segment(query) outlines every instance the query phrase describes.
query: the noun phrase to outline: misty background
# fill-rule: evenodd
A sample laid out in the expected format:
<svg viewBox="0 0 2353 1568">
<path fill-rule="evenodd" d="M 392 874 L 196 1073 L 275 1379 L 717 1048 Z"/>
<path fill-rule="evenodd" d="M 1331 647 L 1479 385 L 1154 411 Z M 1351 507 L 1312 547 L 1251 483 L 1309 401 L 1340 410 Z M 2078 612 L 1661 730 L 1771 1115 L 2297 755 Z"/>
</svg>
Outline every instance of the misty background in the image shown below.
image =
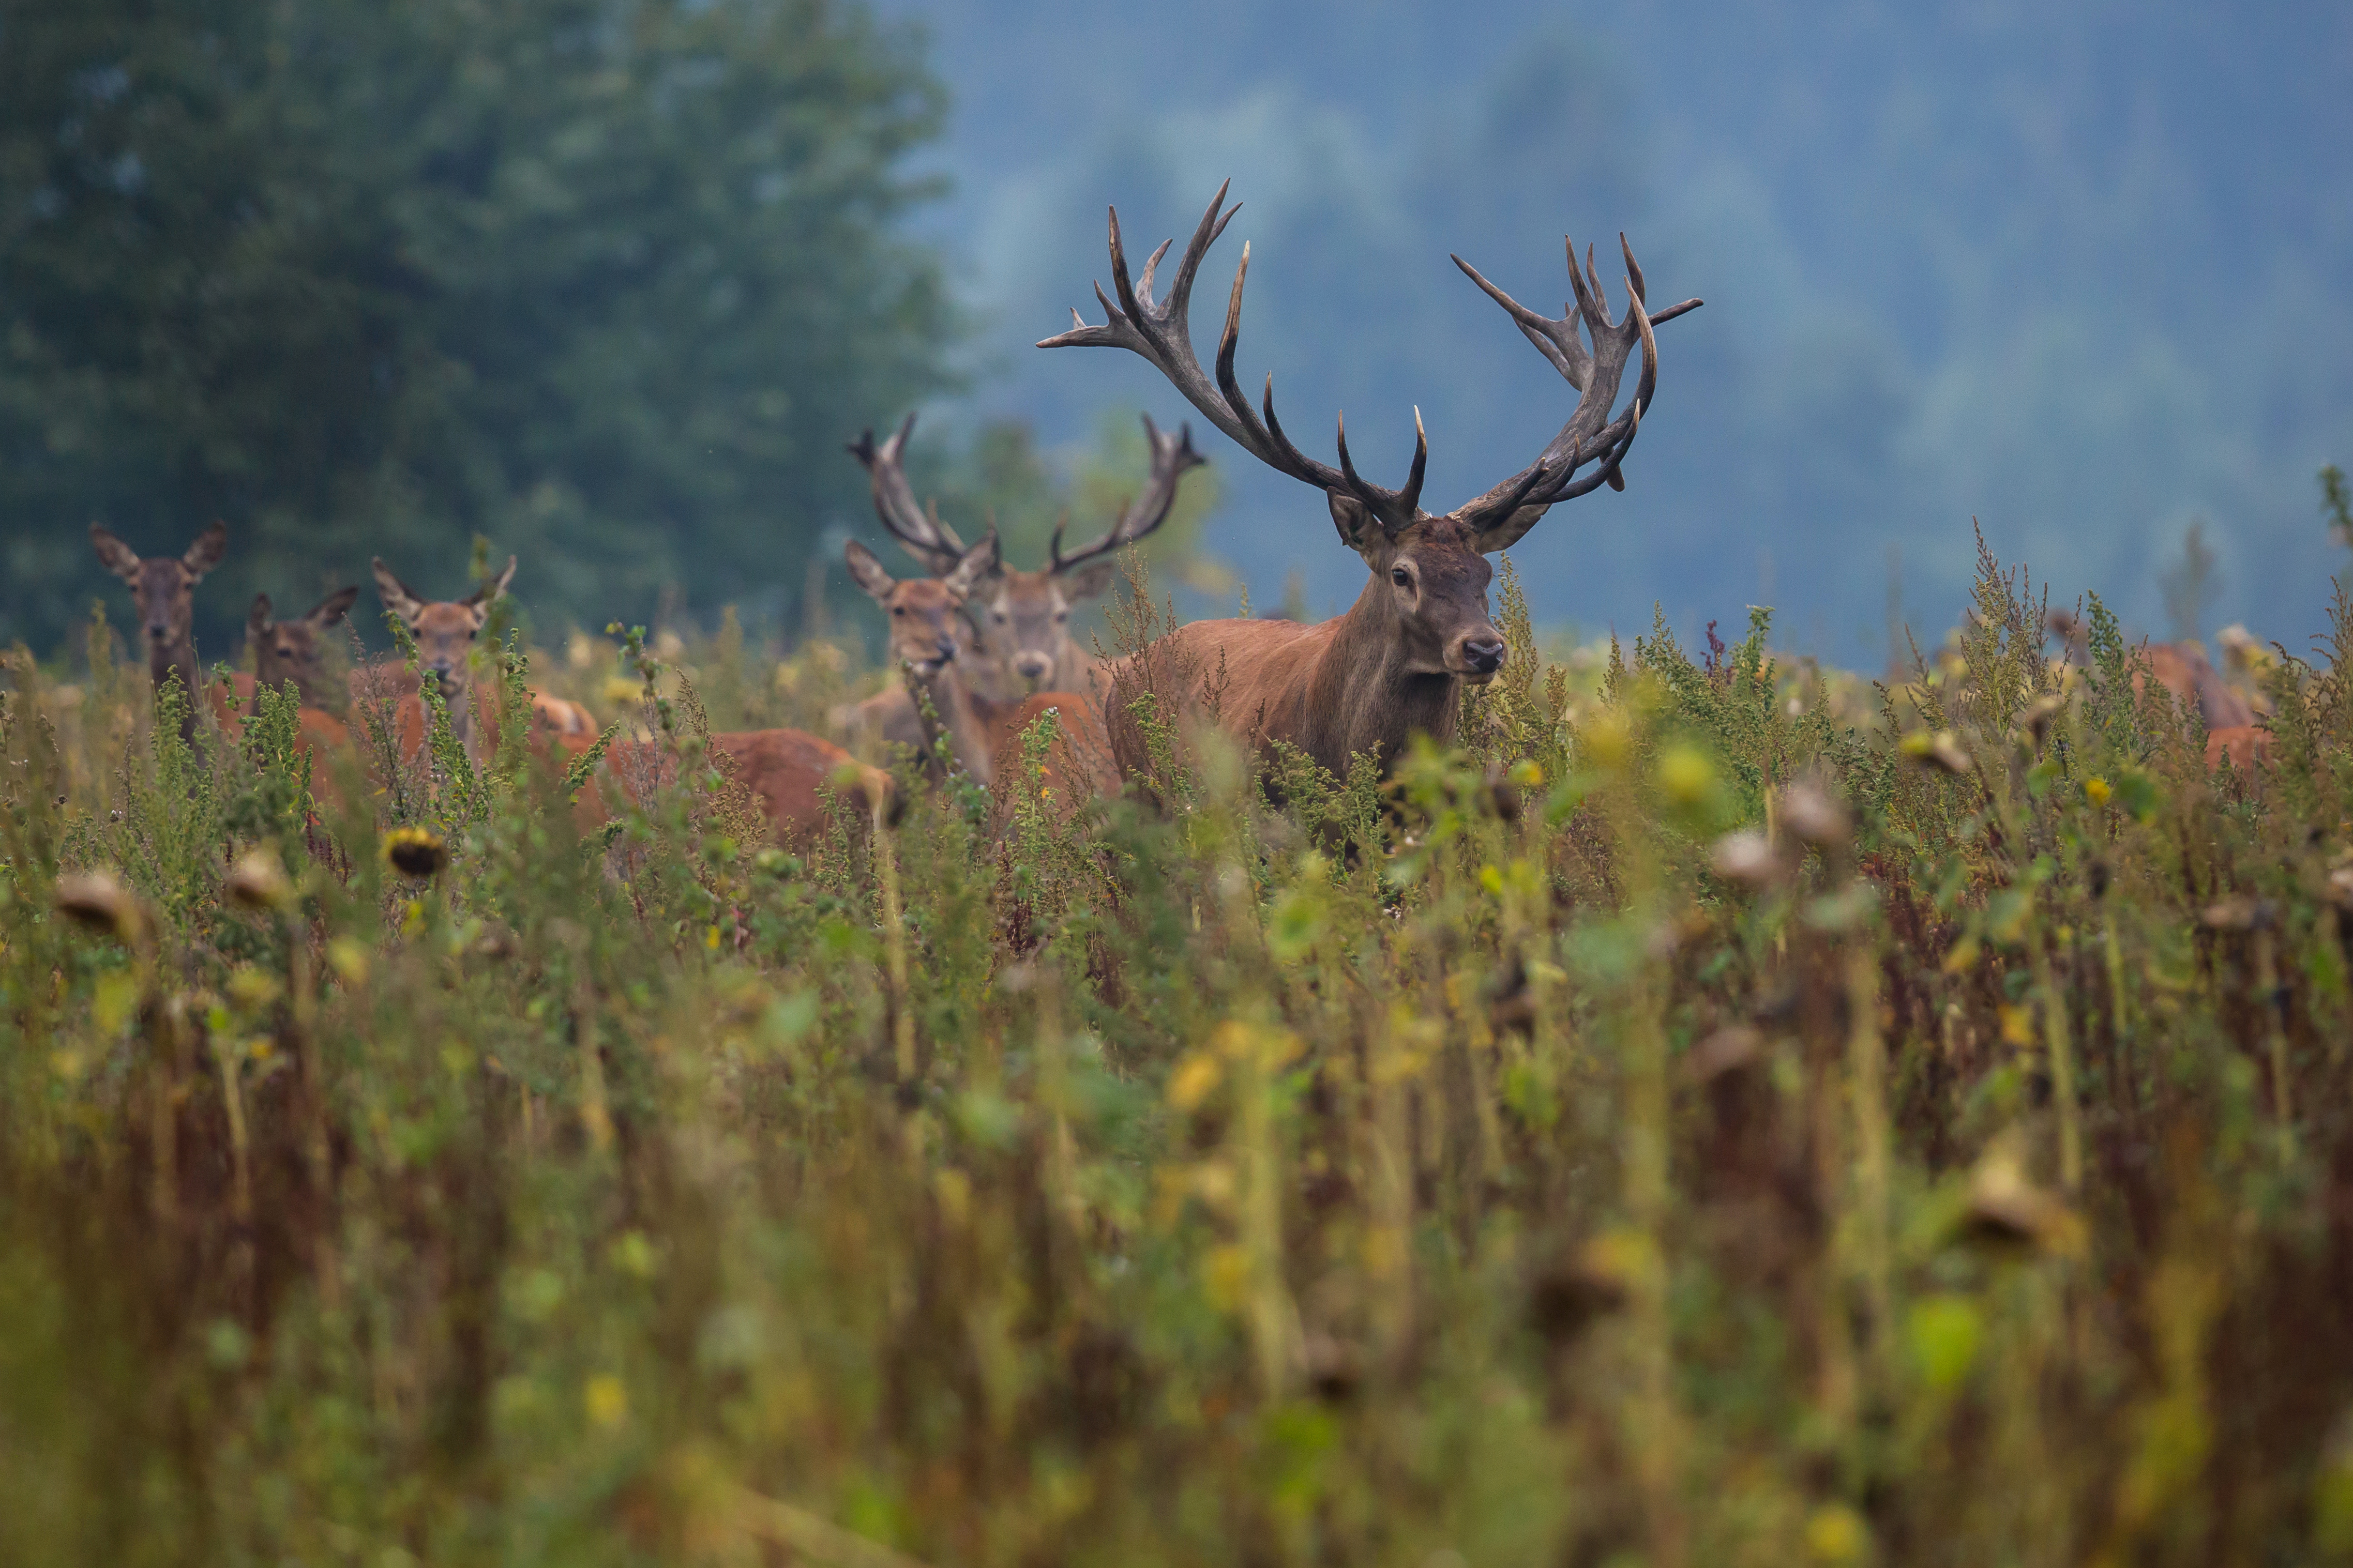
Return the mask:
<svg viewBox="0 0 2353 1568">
<path fill-rule="evenodd" d="M 990 0 L 628 5 L 567 0 L 276 7 L 7 0 L 0 28 L 0 636 L 51 647 L 109 586 L 82 538 L 98 517 L 145 551 L 176 550 L 214 515 L 232 524 L 232 562 L 198 595 L 215 655 L 257 586 L 290 601 L 364 574 L 379 548 L 421 589 L 459 584 L 472 533 L 524 554 L 516 589 L 542 628 L 745 605 L 757 621 L 795 628 L 846 535 L 876 536 L 845 439 L 922 406 L 914 467 L 949 511 L 997 512 L 1021 558 L 1063 505 L 1100 510 L 1141 470 L 1134 411 L 1171 423 L 1191 411 L 1132 354 L 1032 349 L 1107 282 L 1103 208 L 1118 204 L 1133 256 L 1188 231 L 1221 179 L 1244 208 L 1204 268 L 1196 335 L 1207 357 L 1241 240 L 1253 250 L 1238 366 L 1250 384 L 1272 371 L 1287 427 L 1322 457 L 1341 408 L 1369 478 L 1401 479 L 1419 404 L 1432 444 L 1427 503 L 1450 507 L 1525 464 L 1566 419 L 1574 395 L 1447 259 L 1457 251 L 1527 304 L 1561 308 L 1563 230 L 1594 245 L 1615 307 L 1623 229 L 1660 303 L 1700 294 L 1707 307 L 1661 329 L 1661 391 L 1627 468 L 1630 488 L 1559 507 L 1513 552 L 1540 622 L 1641 629 L 1657 602 L 1683 634 L 1774 604 L 1782 645 L 1869 667 L 1883 659 L 1892 591 L 1925 640 L 1960 614 L 1975 548 L 1970 521 L 2064 600 L 2094 588 L 2140 630 L 2172 633 L 2160 582 L 2196 522 L 2219 565 L 2199 631 L 2236 620 L 2300 648 L 2346 556 L 2322 523 L 2314 471 L 2353 453 L 2353 13 L 2339 5 L 1748 4 L 1197 4 L 1177 11 Z M 1310 490 L 1259 468 L 1195 418 L 1215 504 L 1181 538 L 1230 564 L 1263 607 L 1299 573 L 1312 613 L 1344 609 L 1364 577 Z M 1232 613 L 1223 592 L 1190 595 L 1193 614 Z"/>
</svg>

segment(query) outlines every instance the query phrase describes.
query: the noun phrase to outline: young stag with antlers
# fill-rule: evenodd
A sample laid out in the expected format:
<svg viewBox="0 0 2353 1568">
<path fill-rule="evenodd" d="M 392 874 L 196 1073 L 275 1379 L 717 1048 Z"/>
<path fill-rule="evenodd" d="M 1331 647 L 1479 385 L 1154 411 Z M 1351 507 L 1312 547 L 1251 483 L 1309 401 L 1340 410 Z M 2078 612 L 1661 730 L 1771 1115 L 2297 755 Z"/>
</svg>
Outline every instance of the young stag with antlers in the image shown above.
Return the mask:
<svg viewBox="0 0 2353 1568">
<path fill-rule="evenodd" d="M 217 521 L 206 530 L 181 557 L 140 557 L 104 526 L 93 522 L 89 530 L 92 546 L 101 563 L 131 589 L 139 613 L 152 682 L 158 690 L 176 673 L 188 705 L 181 720 L 181 739 L 192 742 L 195 729 L 195 703 L 206 695 L 201 689 L 192 632 L 193 588 L 219 563 L 225 553 L 227 533 L 225 524 Z M 227 707 L 225 698 L 215 697 L 216 709 Z"/>
<path fill-rule="evenodd" d="M 1150 535 L 1166 521 L 1184 472 L 1205 462 L 1190 445 L 1188 426 L 1166 437 L 1145 416 L 1144 422 L 1152 462 L 1145 488 L 1103 536 L 1064 555 L 1060 523 L 1050 537 L 1048 564 L 1039 571 L 1016 571 L 993 553 L 966 598 L 963 613 L 977 625 L 953 624 L 957 677 L 970 689 L 994 699 L 1040 691 L 1096 692 L 1100 667 L 1070 633 L 1074 607 L 1105 592 L 1113 578 L 1115 552 Z M 869 471 L 876 512 L 885 530 L 937 579 L 953 575 L 969 551 L 954 529 L 939 518 L 935 507 L 918 506 L 902 462 L 916 416 L 910 414 L 897 432 L 878 445 L 871 429 L 848 448 Z M 911 746 L 923 744 L 920 715 L 904 687 L 894 686 L 878 696 L 836 711 L 837 727 Z"/>
<path fill-rule="evenodd" d="M 984 786 L 994 782 L 999 752 L 1039 715 L 1050 710 L 1059 713 L 1065 735 L 1103 734 L 1101 708 L 1082 693 L 1046 691 L 1018 699 L 991 697 L 963 678 L 957 665 L 962 641 L 958 626 L 967 597 L 997 561 L 997 543 L 994 530 L 964 552 L 946 576 L 893 579 L 869 549 L 853 540 L 844 549 L 852 579 L 882 606 L 889 617 L 891 658 L 906 668 L 911 700 L 918 690 L 928 702 L 957 764 Z M 926 725 L 919 738 L 921 750 L 928 755 L 938 738 Z"/>
<path fill-rule="evenodd" d="M 1116 668 L 1114 705 L 1168 668 L 1224 683 L 1217 704 L 1220 723 L 1260 746 L 1287 742 L 1337 773 L 1356 752 L 1374 752 L 1387 770 L 1417 731 L 1446 742 L 1454 731 L 1461 686 L 1492 681 L 1510 651 L 1491 621 L 1485 595 L 1493 571 L 1484 557 L 1515 543 L 1550 508 L 1604 485 L 1623 489 L 1620 467 L 1651 401 L 1657 369 L 1653 326 L 1699 306 L 1695 299 L 1648 315 L 1642 273 L 1621 237 L 1630 298 L 1624 320 L 1613 323 L 1589 250 L 1581 273 L 1572 242 L 1568 246 L 1575 308 L 1556 321 L 1524 308 L 1457 256 L 1456 266 L 1499 304 L 1580 396 L 1566 426 L 1529 467 L 1451 512 L 1436 516 L 1419 508 L 1428 451 L 1417 409 L 1417 449 L 1403 489 L 1381 489 L 1356 473 L 1340 425 L 1337 469 L 1306 457 L 1287 437 L 1275 416 L 1271 375 L 1257 411 L 1236 381 L 1234 362 L 1249 248 L 1245 244 L 1232 287 L 1213 381 L 1197 361 L 1187 317 L 1198 267 L 1233 215 L 1222 185 L 1193 233 L 1165 301 L 1152 298 L 1154 272 L 1169 247 L 1165 242 L 1131 282 L 1115 208 L 1110 216 L 1109 245 L 1116 302 L 1095 287 L 1107 322 L 1091 327 L 1073 310 L 1073 328 L 1038 345 L 1124 347 L 1145 358 L 1211 423 L 1261 462 L 1322 489 L 1339 535 L 1372 569 L 1366 589 L 1347 615 L 1318 625 L 1230 620 L 1188 624 Z M 1625 364 L 1639 346 L 1641 368 L 1634 395 L 1624 413 L 1610 417 Z M 1113 728 L 1121 765 L 1133 771 L 1145 763 L 1132 725 Z"/>
</svg>

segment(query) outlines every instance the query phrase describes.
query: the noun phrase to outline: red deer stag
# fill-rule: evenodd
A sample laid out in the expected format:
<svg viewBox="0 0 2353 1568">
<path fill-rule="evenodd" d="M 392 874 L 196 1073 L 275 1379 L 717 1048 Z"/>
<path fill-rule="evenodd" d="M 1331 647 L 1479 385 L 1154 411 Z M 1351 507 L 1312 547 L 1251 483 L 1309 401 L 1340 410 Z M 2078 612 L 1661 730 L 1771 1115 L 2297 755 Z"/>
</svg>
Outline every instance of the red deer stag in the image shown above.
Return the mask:
<svg viewBox="0 0 2353 1568">
<path fill-rule="evenodd" d="M 1065 556 L 1061 550 L 1063 525 L 1058 524 L 1050 541 L 1048 565 L 1033 573 L 1010 569 L 999 558 L 966 607 L 978 612 L 979 629 L 989 652 L 1030 690 L 1088 690 L 1097 676 L 1097 662 L 1071 637 L 1069 624 L 1075 605 L 1103 594 L 1114 579 L 1116 552 L 1152 534 L 1167 520 L 1184 473 L 1207 463 L 1190 445 L 1189 426 L 1165 436 L 1146 415 L 1143 416 L 1151 464 L 1145 487 L 1104 535 Z M 898 432 L 878 447 L 870 430 L 850 449 L 870 471 L 877 514 L 886 530 L 937 577 L 950 574 L 965 553 L 963 542 L 934 510 L 918 507 L 902 468 L 903 448 L 915 421 L 911 414 Z"/>
<path fill-rule="evenodd" d="M 1560 321 L 1526 310 L 1457 257 L 1455 265 L 1510 314 L 1524 334 L 1581 396 L 1565 426 L 1528 468 L 1450 513 L 1435 516 L 1419 508 L 1428 451 L 1417 410 L 1417 449 L 1403 489 L 1371 485 L 1356 472 L 1340 425 L 1337 469 L 1304 456 L 1277 421 L 1270 376 L 1258 411 L 1235 380 L 1234 363 L 1249 248 L 1244 247 L 1232 285 L 1213 382 L 1195 356 L 1187 314 L 1198 268 L 1231 217 L 1222 185 L 1193 233 L 1165 300 L 1153 300 L 1153 274 L 1169 247 L 1164 243 L 1132 283 L 1114 208 L 1109 221 L 1109 250 L 1116 300 L 1095 289 L 1108 319 L 1091 327 L 1073 310 L 1073 328 L 1038 345 L 1124 347 L 1146 359 L 1212 424 L 1262 463 L 1322 489 L 1342 542 L 1363 556 L 1372 574 L 1356 605 L 1344 616 L 1314 626 L 1257 620 L 1193 622 L 1113 668 L 1118 700 L 1170 669 L 1197 689 L 1177 695 L 1198 705 L 1200 679 L 1222 680 L 1219 722 L 1261 747 L 1287 742 L 1336 773 L 1358 752 L 1374 752 L 1387 770 L 1416 732 L 1451 739 L 1462 686 L 1491 681 L 1510 651 L 1491 621 L 1485 595 L 1493 571 L 1484 557 L 1515 543 L 1550 508 L 1606 484 L 1622 489 L 1620 468 L 1653 396 L 1657 360 L 1652 327 L 1700 305 L 1695 299 L 1648 315 L 1643 276 L 1621 236 L 1630 300 L 1623 321 L 1612 322 L 1589 249 L 1581 273 L 1573 244 L 1567 249 L 1575 307 Z M 1122 766 L 1134 772 L 1145 763 L 1133 724 L 1116 722 L 1113 733 Z M 1625 412 L 1610 417 L 1625 365 L 1639 346 L 1639 384 Z"/>
<path fill-rule="evenodd" d="M 193 589 L 224 557 L 227 533 L 225 524 L 217 521 L 204 531 L 181 557 L 140 557 L 109 530 L 93 522 L 89 536 L 100 563 L 131 588 L 139 613 L 152 681 L 158 690 L 176 672 L 188 702 L 179 731 L 184 741 L 193 741 L 195 729 L 195 705 L 202 695 L 192 631 Z M 212 694 L 218 709 L 228 707 L 225 695 Z"/>
<path fill-rule="evenodd" d="M 1019 699 L 995 699 L 976 689 L 960 675 L 958 624 L 967 597 L 997 559 L 994 531 L 967 551 L 946 576 L 894 580 L 867 547 L 853 541 L 844 550 L 851 577 L 883 607 L 889 618 L 892 659 L 905 667 L 911 697 L 918 689 L 928 700 L 958 765 L 984 786 L 995 780 L 998 755 L 1011 737 L 1049 709 L 1060 711 L 1065 734 L 1084 733 L 1090 724 L 1101 731 L 1100 710 L 1083 695 L 1049 691 Z M 937 738 L 927 731 L 920 736 L 923 751 L 929 754 Z"/>
</svg>

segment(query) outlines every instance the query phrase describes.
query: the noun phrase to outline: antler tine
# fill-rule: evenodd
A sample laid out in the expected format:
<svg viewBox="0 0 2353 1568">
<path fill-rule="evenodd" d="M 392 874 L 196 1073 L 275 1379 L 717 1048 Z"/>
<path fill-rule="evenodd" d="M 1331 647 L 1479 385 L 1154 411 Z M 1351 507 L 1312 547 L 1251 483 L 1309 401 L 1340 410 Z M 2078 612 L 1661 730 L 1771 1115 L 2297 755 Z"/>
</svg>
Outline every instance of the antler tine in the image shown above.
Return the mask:
<svg viewBox="0 0 2353 1568">
<path fill-rule="evenodd" d="M 1127 506 L 1107 534 L 1067 556 L 1061 552 L 1060 542 L 1067 517 L 1058 523 L 1050 542 L 1049 572 L 1057 574 L 1148 536 L 1164 523 L 1173 508 L 1179 480 L 1185 472 L 1206 462 L 1190 445 L 1189 426 L 1181 426 L 1175 437 L 1164 437 L 1147 414 L 1142 416 L 1151 454 L 1151 469 L 1144 490 Z"/>
<path fill-rule="evenodd" d="M 905 477 L 901 458 L 917 417 L 911 412 L 897 430 L 878 446 L 870 428 L 847 448 L 869 471 L 877 518 L 890 534 L 936 575 L 952 571 L 966 551 L 952 529 L 939 521 L 935 509 L 928 513 L 918 502 Z"/>
<path fill-rule="evenodd" d="M 1567 424 L 1533 465 L 1462 508 L 1458 514 L 1480 528 L 1516 538 L 1546 507 L 1588 493 L 1603 483 L 1623 489 L 1622 464 L 1655 393 L 1657 361 L 1654 330 L 1657 321 L 1698 307 L 1692 300 L 1652 317 L 1646 309 L 1647 281 L 1622 232 L 1620 247 L 1627 262 L 1628 307 L 1622 321 L 1610 321 L 1590 247 L 1581 262 L 1571 241 L 1566 247 L 1575 297 L 1565 318 L 1553 321 L 1523 309 L 1458 258 L 1458 265 L 1512 316 L 1516 325 L 1581 394 Z M 1628 358 L 1638 345 L 1642 358 L 1637 388 L 1624 414 L 1610 417 Z M 1580 317 L 1593 342 L 1589 355 L 1577 335 Z M 1581 478 L 1577 471 L 1589 461 L 1596 466 Z"/>
<path fill-rule="evenodd" d="M 1354 466 L 1345 438 L 1344 411 L 1338 419 L 1337 444 L 1342 477 L 1348 489 L 1392 534 L 1413 521 L 1418 511 L 1418 502 L 1426 469 L 1427 442 L 1418 407 L 1414 410 L 1417 433 L 1417 450 L 1406 488 L 1396 491 L 1365 481 Z"/>
<path fill-rule="evenodd" d="M 1148 258 L 1137 280 L 1136 292 L 1140 302 L 1148 309 L 1152 302 L 1151 291 L 1155 274 L 1159 263 L 1166 255 L 1173 241 L 1165 239 Z"/>
<path fill-rule="evenodd" d="M 1115 208 L 1108 225 L 1114 295 L 1095 289 L 1107 315 L 1103 325 L 1092 327 L 1075 316 L 1072 330 L 1040 342 L 1039 347 L 1108 346 L 1127 348 L 1145 358 L 1216 427 L 1270 467 L 1331 492 L 1347 489 L 1341 472 L 1306 458 L 1283 437 L 1271 416 L 1262 424 L 1236 384 L 1232 369 L 1242 290 L 1248 267 L 1248 247 L 1235 275 L 1214 383 L 1199 363 L 1189 336 L 1189 298 L 1202 259 L 1240 206 L 1226 207 L 1227 183 L 1205 210 L 1184 252 L 1166 301 L 1155 303 L 1130 279 Z"/>
</svg>

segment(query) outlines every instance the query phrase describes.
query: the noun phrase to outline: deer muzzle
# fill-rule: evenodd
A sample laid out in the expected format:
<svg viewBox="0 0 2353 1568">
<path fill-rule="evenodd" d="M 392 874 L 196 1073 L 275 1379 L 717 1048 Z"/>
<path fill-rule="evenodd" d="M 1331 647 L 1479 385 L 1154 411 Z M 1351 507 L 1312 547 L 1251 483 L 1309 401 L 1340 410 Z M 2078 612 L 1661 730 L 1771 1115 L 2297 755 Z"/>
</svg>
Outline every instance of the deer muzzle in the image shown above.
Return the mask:
<svg viewBox="0 0 2353 1568">
<path fill-rule="evenodd" d="M 1474 684 L 1485 684 L 1500 669 L 1507 658 L 1508 645 L 1502 639 L 1490 634 L 1466 636 L 1457 646 L 1458 673 Z"/>
</svg>

